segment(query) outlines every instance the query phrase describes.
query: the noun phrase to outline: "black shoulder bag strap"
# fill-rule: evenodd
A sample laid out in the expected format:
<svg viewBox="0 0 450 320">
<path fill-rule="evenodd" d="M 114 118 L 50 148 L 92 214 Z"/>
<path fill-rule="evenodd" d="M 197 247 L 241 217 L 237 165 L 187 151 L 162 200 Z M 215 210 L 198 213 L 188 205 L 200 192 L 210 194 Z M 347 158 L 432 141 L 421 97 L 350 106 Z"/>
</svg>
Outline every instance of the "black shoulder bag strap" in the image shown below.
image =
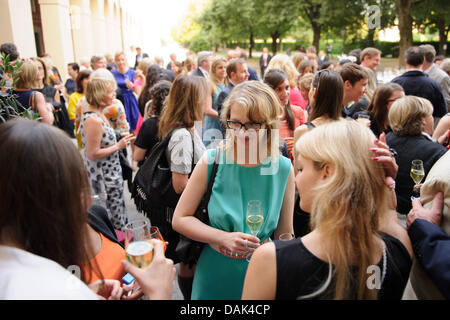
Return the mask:
<svg viewBox="0 0 450 320">
<path fill-rule="evenodd" d="M 204 223 L 209 225 L 209 218 L 207 210 L 207 207 L 211 196 L 215 178 L 218 168 L 220 160 L 220 153 L 221 149 L 218 147 L 217 149 L 216 147 L 215 161 L 212 170 L 210 178 L 208 183 L 207 190 L 204 196 L 201 201 L 199 208 L 201 208 L 201 210 L 197 210 L 195 215 L 194 216 L 196 217 Z M 198 215 L 200 215 L 201 213 L 202 217 Z"/>
</svg>

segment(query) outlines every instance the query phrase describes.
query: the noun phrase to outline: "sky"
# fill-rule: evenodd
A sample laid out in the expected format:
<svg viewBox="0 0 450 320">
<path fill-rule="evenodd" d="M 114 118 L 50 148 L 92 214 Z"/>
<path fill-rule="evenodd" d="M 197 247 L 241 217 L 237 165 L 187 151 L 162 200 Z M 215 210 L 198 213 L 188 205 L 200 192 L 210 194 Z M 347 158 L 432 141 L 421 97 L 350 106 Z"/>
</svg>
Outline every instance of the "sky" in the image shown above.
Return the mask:
<svg viewBox="0 0 450 320">
<path fill-rule="evenodd" d="M 148 53 L 152 57 L 156 55 L 162 56 L 167 63 L 170 53 L 176 53 L 180 60 L 184 58 L 186 50 L 180 48 L 178 44 L 174 42 L 171 36 L 171 29 L 181 20 L 190 2 L 198 0 L 121 0 L 123 7 L 127 8 L 131 15 L 134 16 L 142 21 L 144 43 L 134 44 L 138 46 L 142 47 L 144 52 Z M 165 46 L 161 46 L 161 39 L 163 39 Z"/>
</svg>

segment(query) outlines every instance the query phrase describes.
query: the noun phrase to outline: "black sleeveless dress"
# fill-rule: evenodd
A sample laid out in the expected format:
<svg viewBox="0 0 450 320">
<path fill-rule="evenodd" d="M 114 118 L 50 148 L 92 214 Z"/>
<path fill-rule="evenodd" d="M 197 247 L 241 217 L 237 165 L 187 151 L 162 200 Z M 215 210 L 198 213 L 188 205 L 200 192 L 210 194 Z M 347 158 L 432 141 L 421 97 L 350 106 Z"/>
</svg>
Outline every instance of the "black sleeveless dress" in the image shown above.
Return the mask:
<svg viewBox="0 0 450 320">
<path fill-rule="evenodd" d="M 300 238 L 289 241 L 275 241 L 277 270 L 277 285 L 276 300 L 295 300 L 303 296 L 309 295 L 316 292 L 326 282 L 329 272 L 329 264 L 312 254 L 303 244 Z M 377 265 L 383 276 L 380 290 L 378 292 L 378 299 L 397 300 L 401 299 L 408 280 L 412 262 L 410 255 L 406 249 L 400 241 L 387 234 L 382 234 L 382 239 L 385 244 L 386 254 Z M 316 296 L 307 298 L 317 300 L 328 300 L 334 298 L 334 286 L 332 281 L 326 290 Z M 356 268 L 352 270 L 356 275 Z M 371 271 L 369 275 L 374 274 Z"/>
</svg>

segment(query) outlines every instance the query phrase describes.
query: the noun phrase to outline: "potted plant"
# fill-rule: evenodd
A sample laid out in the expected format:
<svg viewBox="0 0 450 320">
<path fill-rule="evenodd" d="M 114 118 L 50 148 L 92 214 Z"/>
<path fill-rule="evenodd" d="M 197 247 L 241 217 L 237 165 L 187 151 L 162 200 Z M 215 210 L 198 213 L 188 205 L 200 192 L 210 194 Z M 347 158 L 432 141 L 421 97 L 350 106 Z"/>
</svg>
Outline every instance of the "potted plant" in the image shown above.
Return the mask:
<svg viewBox="0 0 450 320">
<path fill-rule="evenodd" d="M 30 109 L 20 108 L 22 107 L 20 103 L 12 92 L 17 84 L 17 77 L 20 73 L 20 68 L 24 62 L 20 61 L 14 64 L 11 64 L 9 55 L 1 53 L 0 72 L 0 124 L 14 118 L 23 117 L 34 120 L 39 120 L 39 115 Z M 19 112 L 20 109 L 25 109 L 23 112 Z"/>
</svg>

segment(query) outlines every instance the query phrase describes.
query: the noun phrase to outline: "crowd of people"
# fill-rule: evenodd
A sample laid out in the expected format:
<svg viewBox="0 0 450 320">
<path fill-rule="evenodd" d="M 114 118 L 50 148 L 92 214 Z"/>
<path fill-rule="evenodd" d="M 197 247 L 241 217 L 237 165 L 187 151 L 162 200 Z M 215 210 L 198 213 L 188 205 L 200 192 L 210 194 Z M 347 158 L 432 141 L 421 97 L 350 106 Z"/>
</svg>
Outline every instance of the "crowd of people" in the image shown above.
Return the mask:
<svg viewBox="0 0 450 320">
<path fill-rule="evenodd" d="M 13 62 L 23 60 L 18 76 L 8 81 L 17 83 L 12 92 L 21 104 L 21 110 L 30 109 L 40 115 L 40 121 L 16 119 L 0 125 L 0 279 L 1 299 L 139 299 L 144 295 L 150 299 L 170 299 L 175 272 L 174 264 L 179 264 L 178 283 L 185 300 L 294 299 L 382 299 L 423 298 L 431 295 L 424 282 L 435 286 L 434 297 L 450 298 L 449 260 L 450 230 L 441 215 L 450 213 L 449 145 L 450 141 L 450 79 L 447 60 L 436 62 L 436 51 L 429 45 L 409 48 L 405 55 L 406 72 L 389 83 L 379 83 L 375 75 L 383 53 L 377 49 L 352 50 L 346 59 L 333 63 L 322 50 L 311 47 L 302 52 L 271 56 L 265 47 L 259 61 L 259 73 L 248 65 L 247 53 L 239 47 L 221 57 L 212 52 L 188 53 L 182 62 L 173 53 L 167 66 L 161 57 L 151 58 L 140 49 L 135 54 L 98 55 L 67 64 L 68 77 L 64 83 L 50 56 L 22 59 L 15 45 L 8 43 L 0 48 Z M 165 139 L 169 140 L 164 154 L 171 174 L 171 195 L 176 200 L 173 206 L 145 208 L 148 218 L 161 232 L 168 246 L 154 240 L 154 259 L 148 267 L 140 269 L 127 262 L 124 244 L 119 237 L 130 221 L 124 201 L 124 182 L 132 190 L 133 174 L 145 165 L 156 145 Z M 176 247 L 181 235 L 205 244 L 196 265 L 187 264 L 177 256 Z M 201 221 L 195 214 L 206 192 L 209 180 L 214 181 L 208 207 L 209 225 Z M 260 229 L 247 224 L 247 206 L 256 199 L 259 203 Z M 419 183 L 410 178 L 412 160 L 423 161 L 423 179 Z M 121 281 L 127 272 L 134 276 L 137 284 L 132 288 Z M 64 269 L 80 266 L 79 280 Z M 373 268 L 380 270 L 380 276 L 369 286 Z M 420 190 L 421 199 L 410 198 Z"/>
</svg>

